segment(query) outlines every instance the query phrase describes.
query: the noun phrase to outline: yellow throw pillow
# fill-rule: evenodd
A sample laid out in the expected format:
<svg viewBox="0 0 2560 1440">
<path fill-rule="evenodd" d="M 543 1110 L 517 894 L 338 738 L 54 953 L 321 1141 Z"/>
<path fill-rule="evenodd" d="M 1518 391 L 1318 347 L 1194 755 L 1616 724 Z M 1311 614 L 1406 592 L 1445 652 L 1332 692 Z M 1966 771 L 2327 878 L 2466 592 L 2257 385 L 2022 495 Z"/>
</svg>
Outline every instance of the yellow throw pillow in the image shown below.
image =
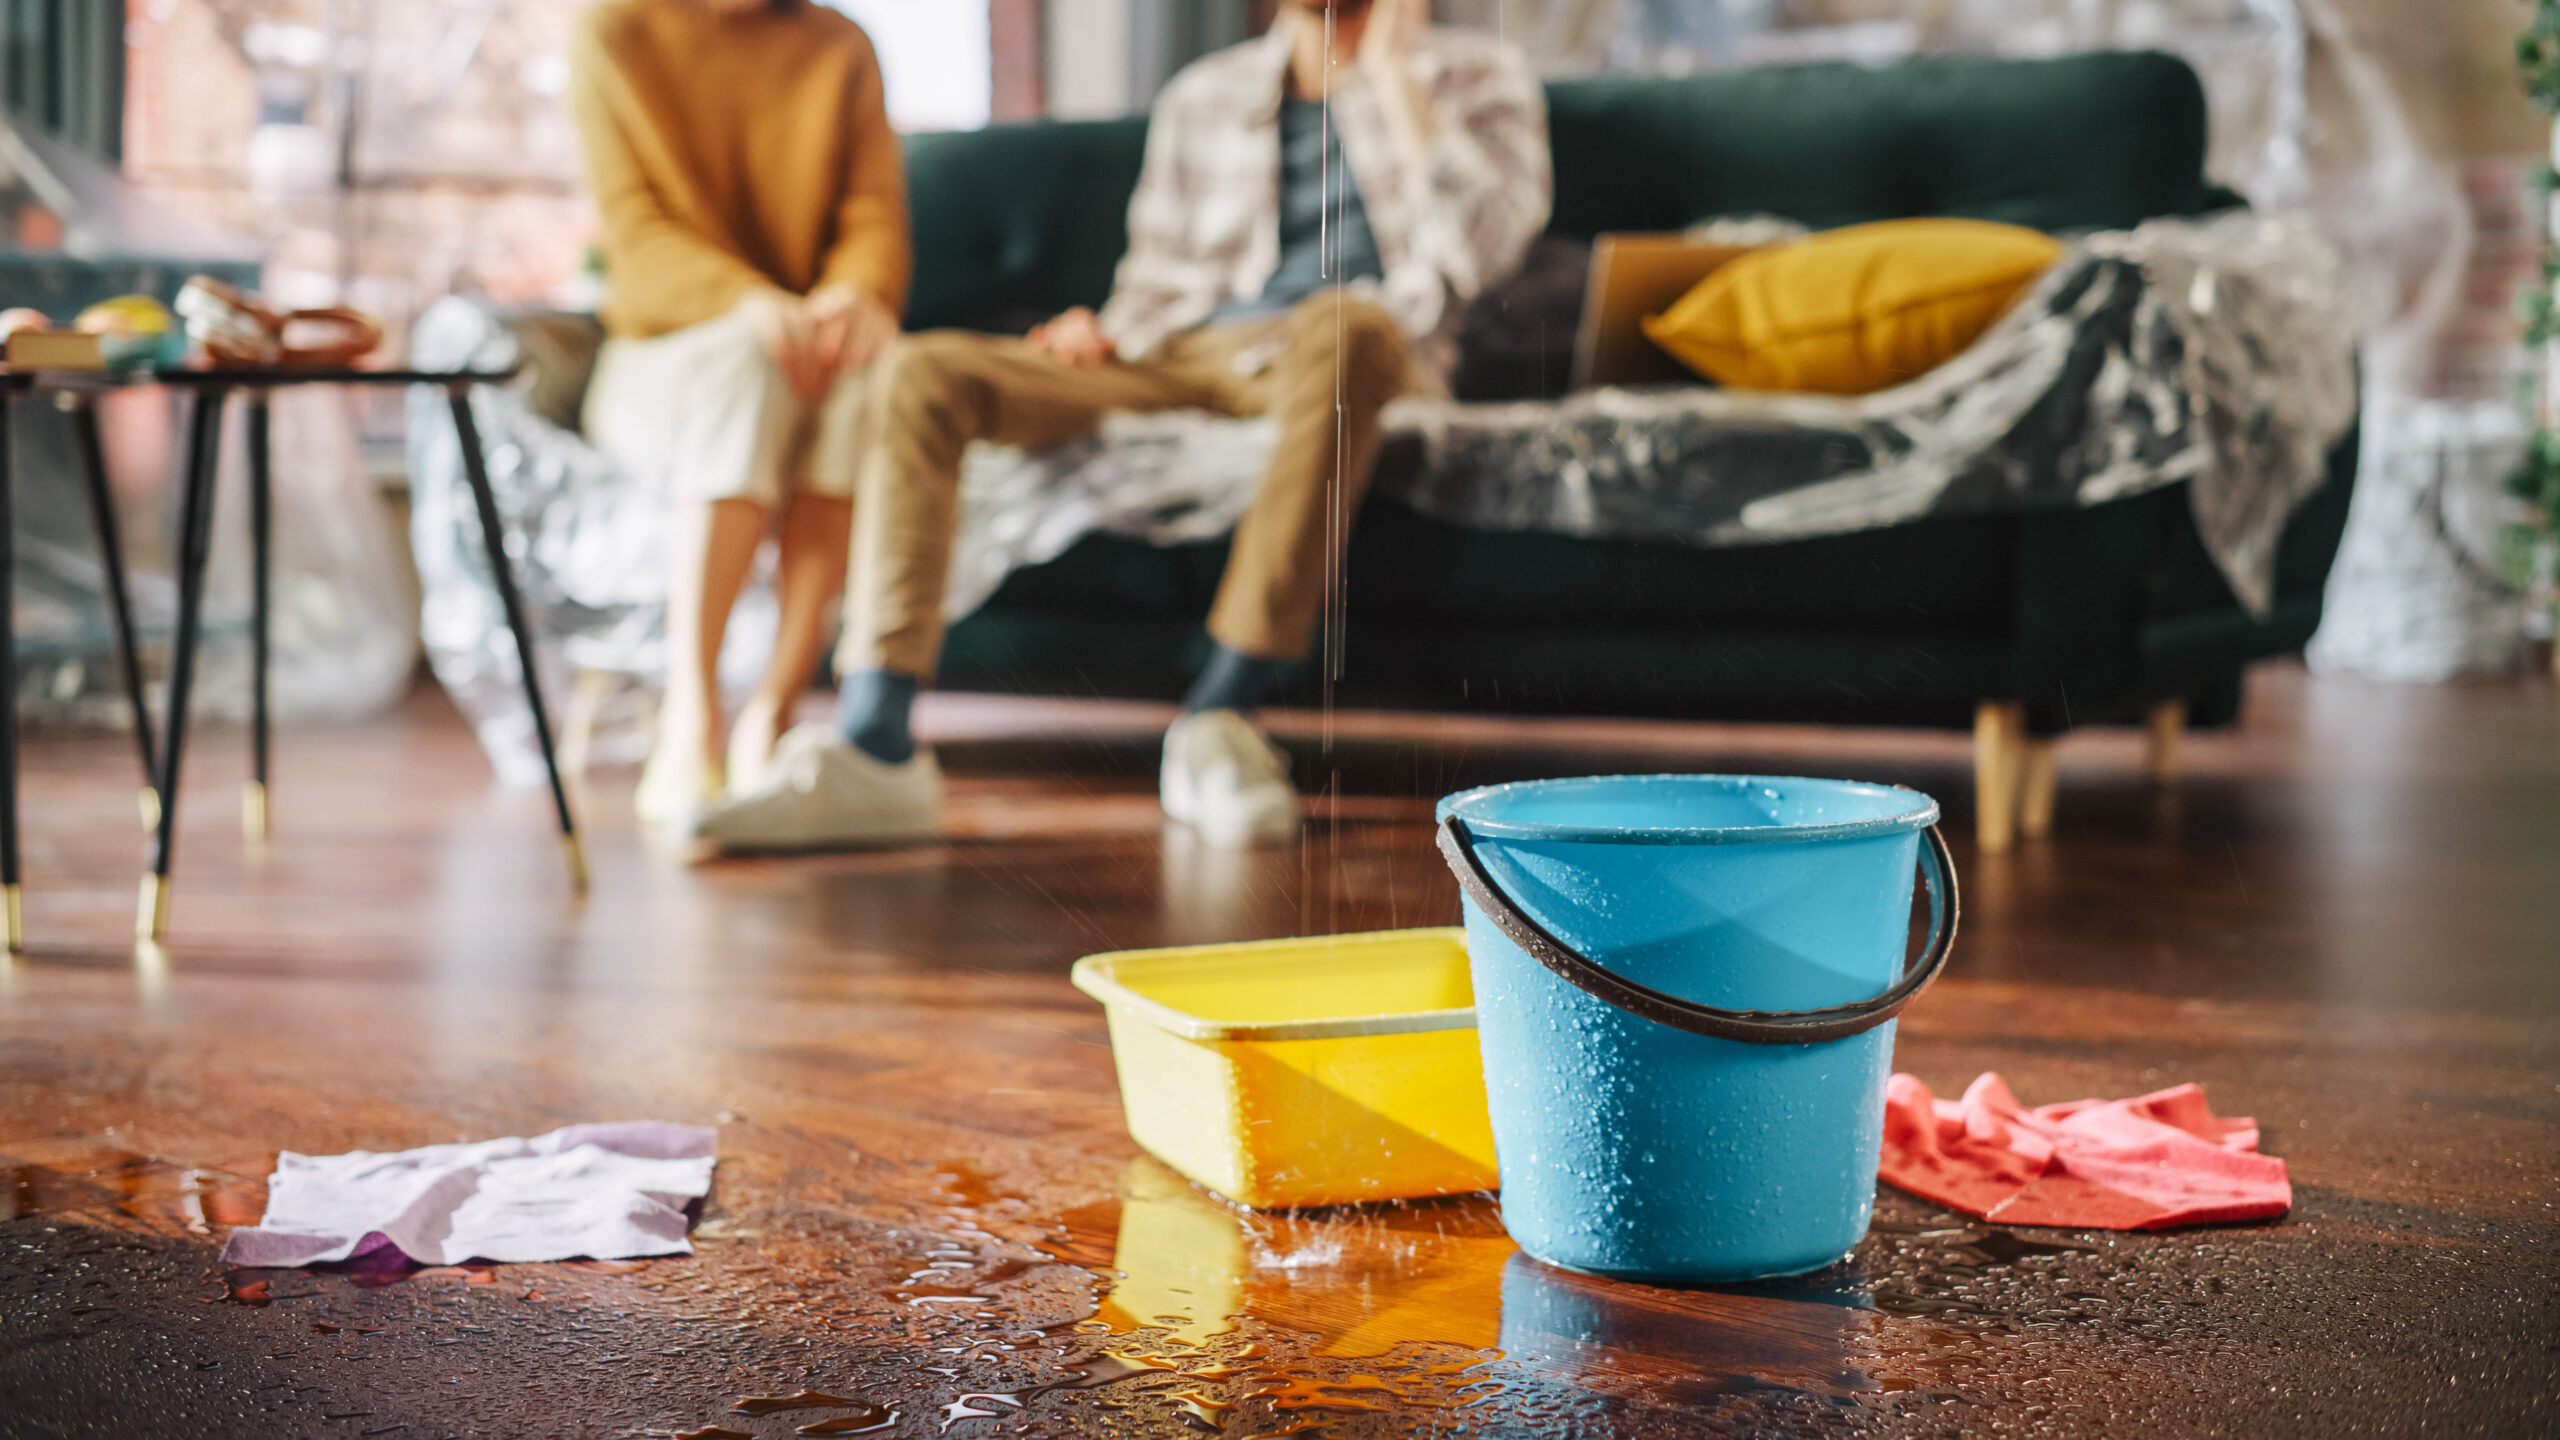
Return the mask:
<svg viewBox="0 0 2560 1440">
<path fill-rule="evenodd" d="M 1655 343 L 1695 371 L 1731 388 L 1861 394 L 1901 384 L 1935 367 L 1973 343 L 2057 257 L 2062 247 L 2050 237 L 2032 229 L 1975 220 L 1930 218 L 1876 222 L 1819 233 L 1799 241 L 1760 249 L 1718 268 L 1663 314 L 1644 319 L 1645 332 Z"/>
</svg>

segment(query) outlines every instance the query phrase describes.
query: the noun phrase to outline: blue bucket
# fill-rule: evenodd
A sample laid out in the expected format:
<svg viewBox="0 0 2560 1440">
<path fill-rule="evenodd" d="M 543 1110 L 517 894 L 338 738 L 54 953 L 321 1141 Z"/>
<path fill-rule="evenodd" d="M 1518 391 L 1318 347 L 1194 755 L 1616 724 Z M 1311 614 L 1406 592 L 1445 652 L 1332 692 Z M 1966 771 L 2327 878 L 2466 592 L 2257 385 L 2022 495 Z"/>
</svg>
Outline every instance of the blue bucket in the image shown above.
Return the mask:
<svg viewBox="0 0 2560 1440">
<path fill-rule="evenodd" d="M 1439 803 L 1440 845 L 1461 885 L 1506 1229 L 1535 1258 L 1594 1274 L 1677 1281 L 1731 1281 L 1815 1270 L 1844 1256 L 1864 1234 L 1871 1215 L 1895 1017 L 1946 964 L 1957 924 L 1956 881 L 1931 798 L 1909 789 L 1815 779 L 1667 774 L 1540 781 L 1465 791 Z M 1932 925 L 1921 959 L 1905 963 L 1915 869 L 1924 855 Z"/>
</svg>

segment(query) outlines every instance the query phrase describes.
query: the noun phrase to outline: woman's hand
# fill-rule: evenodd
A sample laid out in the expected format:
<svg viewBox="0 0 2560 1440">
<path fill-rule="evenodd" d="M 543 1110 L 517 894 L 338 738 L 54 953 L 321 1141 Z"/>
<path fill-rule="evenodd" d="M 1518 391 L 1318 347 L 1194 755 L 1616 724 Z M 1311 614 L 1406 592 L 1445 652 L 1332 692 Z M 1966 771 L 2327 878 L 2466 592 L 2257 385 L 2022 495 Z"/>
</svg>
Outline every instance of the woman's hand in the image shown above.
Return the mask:
<svg viewBox="0 0 2560 1440">
<path fill-rule="evenodd" d="M 803 298 L 776 289 L 756 297 L 754 321 L 768 353 L 796 396 L 806 404 L 823 398 L 841 374 L 866 367 L 897 332 L 897 318 L 875 297 L 850 286 L 824 286 Z"/>
</svg>

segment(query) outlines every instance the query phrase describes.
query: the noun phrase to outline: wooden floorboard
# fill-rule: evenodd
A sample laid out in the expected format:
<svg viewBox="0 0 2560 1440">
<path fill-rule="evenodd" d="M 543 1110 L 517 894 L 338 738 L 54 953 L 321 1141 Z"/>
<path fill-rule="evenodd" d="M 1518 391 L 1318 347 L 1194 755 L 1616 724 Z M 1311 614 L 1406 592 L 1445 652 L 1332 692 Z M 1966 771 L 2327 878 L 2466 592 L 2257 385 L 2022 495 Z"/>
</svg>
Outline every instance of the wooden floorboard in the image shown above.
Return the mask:
<svg viewBox="0 0 2560 1440">
<path fill-rule="evenodd" d="M 25 748 L 29 953 L 0 969 L 0 1435 L 125 1435 L 793 1435 L 858 1405 L 732 1413 L 739 1398 L 817 1391 L 894 1411 L 887 1434 L 2539 1434 L 2560 1418 L 2560 712 L 2546 683 L 2407 689 L 2314 679 L 2281 665 L 2258 674 L 2241 728 L 2191 737 L 2178 786 L 2151 787 L 2132 730 L 2067 740 L 2056 837 L 1989 858 L 1969 846 L 1969 738 L 1957 734 L 1359 714 L 1274 717 L 1313 798 L 1300 846 L 1238 855 L 1187 845 L 1152 802 L 1159 706 L 931 697 L 921 721 L 954 776 L 949 842 L 905 852 L 682 865 L 636 836 L 622 769 L 581 784 L 595 889 L 571 895 L 540 794 L 495 787 L 468 731 L 432 691 L 377 720 L 281 737 L 271 846 L 251 853 L 238 835 L 239 734 L 209 727 L 192 750 L 170 942 L 138 953 L 130 938 L 142 846 L 129 741 L 39 734 Z M 1430 845 L 1431 801 L 1456 787 L 1527 776 L 1661 770 L 1847 775 L 1916 785 L 1946 802 L 1967 894 L 1958 958 L 1900 1027 L 1896 1062 L 1946 1095 L 1996 1069 L 2029 1104 L 2202 1081 L 2220 1113 L 2254 1115 L 2291 1170 L 2298 1205 L 2282 1223 L 2144 1235 L 1996 1230 L 1886 1190 L 1869 1240 L 1829 1272 L 1757 1286 L 1673 1290 L 1575 1277 L 1521 1257 L 1487 1197 L 1278 1217 L 1229 1211 L 1138 1153 L 1125 1134 L 1102 1015 L 1064 979 L 1075 957 L 1105 949 L 1451 923 L 1457 892 Z M 395 1148 L 635 1116 L 718 1124 L 722 1162 L 694 1257 L 629 1265 L 512 1265 L 420 1274 L 224 1272 L 212 1245 L 259 1211 L 276 1152 Z"/>
</svg>

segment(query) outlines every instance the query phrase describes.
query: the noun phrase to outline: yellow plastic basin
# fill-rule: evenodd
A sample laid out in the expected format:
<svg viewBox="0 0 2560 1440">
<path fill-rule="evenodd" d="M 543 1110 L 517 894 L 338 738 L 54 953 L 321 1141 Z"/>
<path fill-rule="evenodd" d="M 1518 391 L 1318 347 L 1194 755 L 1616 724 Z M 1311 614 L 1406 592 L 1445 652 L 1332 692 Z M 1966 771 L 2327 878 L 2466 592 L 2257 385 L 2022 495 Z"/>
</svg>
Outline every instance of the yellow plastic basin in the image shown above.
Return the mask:
<svg viewBox="0 0 2560 1440">
<path fill-rule="evenodd" d="M 1487 1190 L 1497 1185 L 1463 932 L 1455 927 L 1093 955 L 1075 964 L 1072 983 L 1105 1005 L 1128 1126 L 1137 1143 L 1183 1175 L 1224 1197 L 1258 1208 L 1316 1206 Z"/>
</svg>

